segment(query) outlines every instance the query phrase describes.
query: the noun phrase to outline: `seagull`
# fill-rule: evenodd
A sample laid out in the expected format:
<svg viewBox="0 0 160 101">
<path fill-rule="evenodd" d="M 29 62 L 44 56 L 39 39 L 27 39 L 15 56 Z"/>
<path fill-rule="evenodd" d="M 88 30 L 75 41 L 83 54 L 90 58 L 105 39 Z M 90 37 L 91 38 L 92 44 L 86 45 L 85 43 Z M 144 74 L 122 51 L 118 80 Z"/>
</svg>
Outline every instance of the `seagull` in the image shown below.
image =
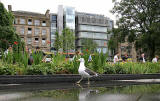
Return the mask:
<svg viewBox="0 0 160 101">
<path fill-rule="evenodd" d="M 81 79 L 76 83 L 79 84 L 83 78 L 88 78 L 88 83 L 86 84 L 90 84 L 89 79 L 90 78 L 94 76 L 98 76 L 99 75 L 95 72 L 85 67 L 84 62 L 85 64 L 85 62 L 84 58 L 80 58 L 79 61 L 80 61 L 80 65 L 78 71 L 81 76 Z"/>
</svg>

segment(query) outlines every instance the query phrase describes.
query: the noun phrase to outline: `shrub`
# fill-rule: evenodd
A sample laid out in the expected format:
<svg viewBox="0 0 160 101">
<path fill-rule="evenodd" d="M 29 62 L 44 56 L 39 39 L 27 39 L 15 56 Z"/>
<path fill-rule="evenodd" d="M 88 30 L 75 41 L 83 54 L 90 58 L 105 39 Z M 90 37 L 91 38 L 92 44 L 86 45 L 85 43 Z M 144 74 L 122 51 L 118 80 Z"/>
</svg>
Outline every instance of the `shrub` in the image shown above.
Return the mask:
<svg viewBox="0 0 160 101">
<path fill-rule="evenodd" d="M 0 66 L 0 75 L 16 75 L 16 72 L 15 68 L 14 68 L 10 65 L 2 65 L 4 66 Z"/>
</svg>

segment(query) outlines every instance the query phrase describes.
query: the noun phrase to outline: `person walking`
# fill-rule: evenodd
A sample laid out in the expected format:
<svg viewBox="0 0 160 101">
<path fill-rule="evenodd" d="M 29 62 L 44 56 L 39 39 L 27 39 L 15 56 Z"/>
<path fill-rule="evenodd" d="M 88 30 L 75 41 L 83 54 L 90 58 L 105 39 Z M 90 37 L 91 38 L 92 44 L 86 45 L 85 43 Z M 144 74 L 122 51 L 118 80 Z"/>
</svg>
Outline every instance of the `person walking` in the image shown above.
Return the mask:
<svg viewBox="0 0 160 101">
<path fill-rule="evenodd" d="M 119 62 L 118 55 L 119 57 L 119 55 L 118 51 L 114 57 L 113 62 L 115 63 Z"/>
<path fill-rule="evenodd" d="M 145 63 L 146 62 L 145 55 L 146 54 L 142 53 L 140 58 L 139 61 L 143 63 Z"/>
<path fill-rule="evenodd" d="M 152 60 L 153 63 L 157 63 L 158 61 L 159 56 L 157 54 Z"/>
</svg>

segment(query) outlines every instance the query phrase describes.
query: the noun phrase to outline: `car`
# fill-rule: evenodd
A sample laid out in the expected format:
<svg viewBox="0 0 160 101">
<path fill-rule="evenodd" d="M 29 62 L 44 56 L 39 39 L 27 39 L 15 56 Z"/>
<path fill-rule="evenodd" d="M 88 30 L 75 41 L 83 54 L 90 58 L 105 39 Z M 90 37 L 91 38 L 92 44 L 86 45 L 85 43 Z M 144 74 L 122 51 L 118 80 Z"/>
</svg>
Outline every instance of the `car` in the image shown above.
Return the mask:
<svg viewBox="0 0 160 101">
<path fill-rule="evenodd" d="M 45 52 L 45 55 L 43 61 L 47 63 L 50 63 L 52 60 L 52 56 L 55 54 L 51 52 Z"/>
</svg>

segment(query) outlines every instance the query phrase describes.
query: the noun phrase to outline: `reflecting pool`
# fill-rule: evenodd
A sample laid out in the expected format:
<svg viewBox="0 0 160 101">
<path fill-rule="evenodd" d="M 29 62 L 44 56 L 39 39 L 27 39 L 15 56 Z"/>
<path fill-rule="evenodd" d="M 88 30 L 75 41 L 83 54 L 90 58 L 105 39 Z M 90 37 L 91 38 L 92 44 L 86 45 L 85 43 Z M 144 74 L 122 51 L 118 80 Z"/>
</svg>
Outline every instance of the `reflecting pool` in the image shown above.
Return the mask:
<svg viewBox="0 0 160 101">
<path fill-rule="evenodd" d="M 36 87 L 36 83 L 35 85 L 31 85 L 27 87 L 32 87 L 30 86 L 34 87 L 30 89 L 25 89 L 26 85 L 24 88 L 21 86 L 17 86 L 17 88 L 14 86 L 11 87 L 7 85 L 5 86 L 8 86 L 6 90 L 4 89 L 0 89 L 0 101 L 160 101 L 160 84 L 156 84 L 130 85 L 123 85 L 105 86 L 101 87 L 84 85 L 78 85 L 70 86 L 65 88 L 61 87 L 61 89 L 49 88 L 48 87 L 52 85 L 53 84 L 37 85 L 37 89 L 32 89 Z M 44 89 L 45 86 L 47 89 Z"/>
</svg>

